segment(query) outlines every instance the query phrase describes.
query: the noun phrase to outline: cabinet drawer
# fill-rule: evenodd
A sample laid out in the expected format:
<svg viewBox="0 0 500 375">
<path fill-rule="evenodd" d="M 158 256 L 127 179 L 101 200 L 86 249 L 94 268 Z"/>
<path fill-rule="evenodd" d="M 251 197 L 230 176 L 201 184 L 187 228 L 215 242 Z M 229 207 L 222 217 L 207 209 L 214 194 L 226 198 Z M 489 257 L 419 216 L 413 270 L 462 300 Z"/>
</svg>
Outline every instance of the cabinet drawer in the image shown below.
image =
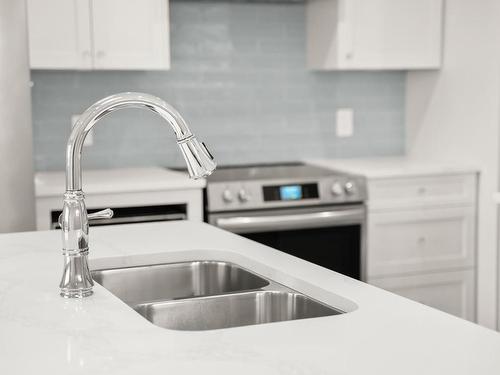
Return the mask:
<svg viewBox="0 0 500 375">
<path fill-rule="evenodd" d="M 468 270 L 430 274 L 417 275 L 401 277 L 394 277 L 369 280 L 369 283 L 397 294 L 454 315 L 471 321 L 475 321 L 475 283 L 474 270 Z"/>
<path fill-rule="evenodd" d="M 471 204 L 475 202 L 476 196 L 476 173 L 469 174 L 412 177 L 381 179 L 369 180 L 369 208 L 373 210 L 397 208 L 404 208 L 428 206 L 432 206 L 446 204 Z"/>
<path fill-rule="evenodd" d="M 368 277 L 379 277 L 391 275 L 439 270 L 450 268 L 461 268 L 474 266 L 475 256 L 475 210 L 473 206 L 432 209 L 425 208 L 414 210 L 405 210 L 386 212 L 369 213 L 368 217 L 367 252 L 367 267 Z"/>
</svg>

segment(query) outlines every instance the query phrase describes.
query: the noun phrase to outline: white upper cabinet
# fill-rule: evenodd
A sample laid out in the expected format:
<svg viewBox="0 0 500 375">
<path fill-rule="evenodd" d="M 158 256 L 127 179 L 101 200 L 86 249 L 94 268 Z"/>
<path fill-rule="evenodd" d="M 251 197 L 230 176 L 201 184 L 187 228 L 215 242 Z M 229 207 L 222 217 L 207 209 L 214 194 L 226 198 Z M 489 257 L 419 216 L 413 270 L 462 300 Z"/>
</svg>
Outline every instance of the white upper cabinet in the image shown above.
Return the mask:
<svg viewBox="0 0 500 375">
<path fill-rule="evenodd" d="M 166 0 L 92 0 L 95 60 L 93 65 L 97 69 L 139 69 L 154 70 L 169 69 L 170 65 L 169 45 L 168 4 Z"/>
<path fill-rule="evenodd" d="M 89 12 L 90 8 L 88 0 L 28 0 L 29 49 L 30 55 L 30 66 L 34 69 L 88 69 L 92 68 L 90 18 Z"/>
<path fill-rule="evenodd" d="M 401 69 L 405 70 L 418 69 L 436 69 L 441 65 L 442 20 L 443 0 L 307 0 L 308 65 L 311 69 L 324 70 L 356 70 Z"/>
<path fill-rule="evenodd" d="M 28 0 L 28 18 L 30 45 L 30 63 L 32 69 L 98 69 L 121 70 L 166 70 L 170 68 L 169 27 L 168 0 Z"/>
</svg>

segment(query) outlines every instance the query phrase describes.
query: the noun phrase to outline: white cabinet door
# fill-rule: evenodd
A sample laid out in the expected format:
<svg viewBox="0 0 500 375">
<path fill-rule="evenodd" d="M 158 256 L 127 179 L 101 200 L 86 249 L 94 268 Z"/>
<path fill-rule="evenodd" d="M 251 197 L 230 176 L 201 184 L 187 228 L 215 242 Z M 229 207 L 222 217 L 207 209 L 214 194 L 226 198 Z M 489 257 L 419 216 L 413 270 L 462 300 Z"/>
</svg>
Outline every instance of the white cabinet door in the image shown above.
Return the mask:
<svg viewBox="0 0 500 375">
<path fill-rule="evenodd" d="M 89 0 L 28 0 L 28 17 L 30 65 L 32 69 L 90 69 L 92 65 L 90 31 L 90 19 L 89 15 L 90 7 Z"/>
<path fill-rule="evenodd" d="M 475 206 L 470 206 L 456 207 L 434 208 L 368 213 L 368 223 L 367 272 L 369 278 L 446 269 L 446 268 L 473 267 L 475 262 Z"/>
<path fill-rule="evenodd" d="M 402 296 L 454 315 L 471 321 L 475 321 L 475 289 L 474 270 L 467 270 L 406 276 L 375 279 L 369 279 L 369 283 Z"/>
<path fill-rule="evenodd" d="M 169 41 L 168 0 L 92 0 L 95 65 L 95 69 L 131 69 L 152 70 L 169 69 L 170 64 L 169 47 Z"/>
<path fill-rule="evenodd" d="M 308 49 L 308 60 L 310 68 L 323 70 L 342 69 L 419 69 L 438 68 L 441 62 L 442 18 L 442 0 L 309 0 L 307 7 Z"/>
</svg>

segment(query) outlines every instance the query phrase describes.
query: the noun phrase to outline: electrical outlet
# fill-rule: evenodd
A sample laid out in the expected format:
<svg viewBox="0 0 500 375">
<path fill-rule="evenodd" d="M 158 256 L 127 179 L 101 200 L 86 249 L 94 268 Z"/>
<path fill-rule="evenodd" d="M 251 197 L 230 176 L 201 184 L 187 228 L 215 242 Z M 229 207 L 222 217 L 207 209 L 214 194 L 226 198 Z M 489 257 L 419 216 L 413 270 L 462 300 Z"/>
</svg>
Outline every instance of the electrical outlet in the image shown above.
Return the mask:
<svg viewBox="0 0 500 375">
<path fill-rule="evenodd" d="M 336 110 L 336 133 L 337 137 L 350 137 L 353 135 L 354 119 L 354 114 L 352 108 L 341 108 Z"/>
<path fill-rule="evenodd" d="M 91 129 L 87 135 L 84 141 L 84 146 L 92 146 L 93 144 L 93 129 Z M 71 116 L 71 127 L 73 128 L 80 116 L 81 115 L 76 114 Z"/>
</svg>

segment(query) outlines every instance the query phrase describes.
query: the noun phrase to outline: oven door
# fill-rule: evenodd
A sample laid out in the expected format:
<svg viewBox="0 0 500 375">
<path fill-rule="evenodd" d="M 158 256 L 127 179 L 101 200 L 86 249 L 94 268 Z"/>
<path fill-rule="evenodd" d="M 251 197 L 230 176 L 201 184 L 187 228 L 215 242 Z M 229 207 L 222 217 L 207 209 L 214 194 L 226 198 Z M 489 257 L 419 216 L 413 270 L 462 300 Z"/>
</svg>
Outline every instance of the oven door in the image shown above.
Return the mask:
<svg viewBox="0 0 500 375">
<path fill-rule="evenodd" d="M 293 209 L 265 210 L 234 213 L 209 214 L 209 223 L 222 228 L 311 262 L 357 279 L 364 279 L 364 237 L 366 212 L 363 205 L 352 205 L 348 206 L 333 206 Z"/>
</svg>

